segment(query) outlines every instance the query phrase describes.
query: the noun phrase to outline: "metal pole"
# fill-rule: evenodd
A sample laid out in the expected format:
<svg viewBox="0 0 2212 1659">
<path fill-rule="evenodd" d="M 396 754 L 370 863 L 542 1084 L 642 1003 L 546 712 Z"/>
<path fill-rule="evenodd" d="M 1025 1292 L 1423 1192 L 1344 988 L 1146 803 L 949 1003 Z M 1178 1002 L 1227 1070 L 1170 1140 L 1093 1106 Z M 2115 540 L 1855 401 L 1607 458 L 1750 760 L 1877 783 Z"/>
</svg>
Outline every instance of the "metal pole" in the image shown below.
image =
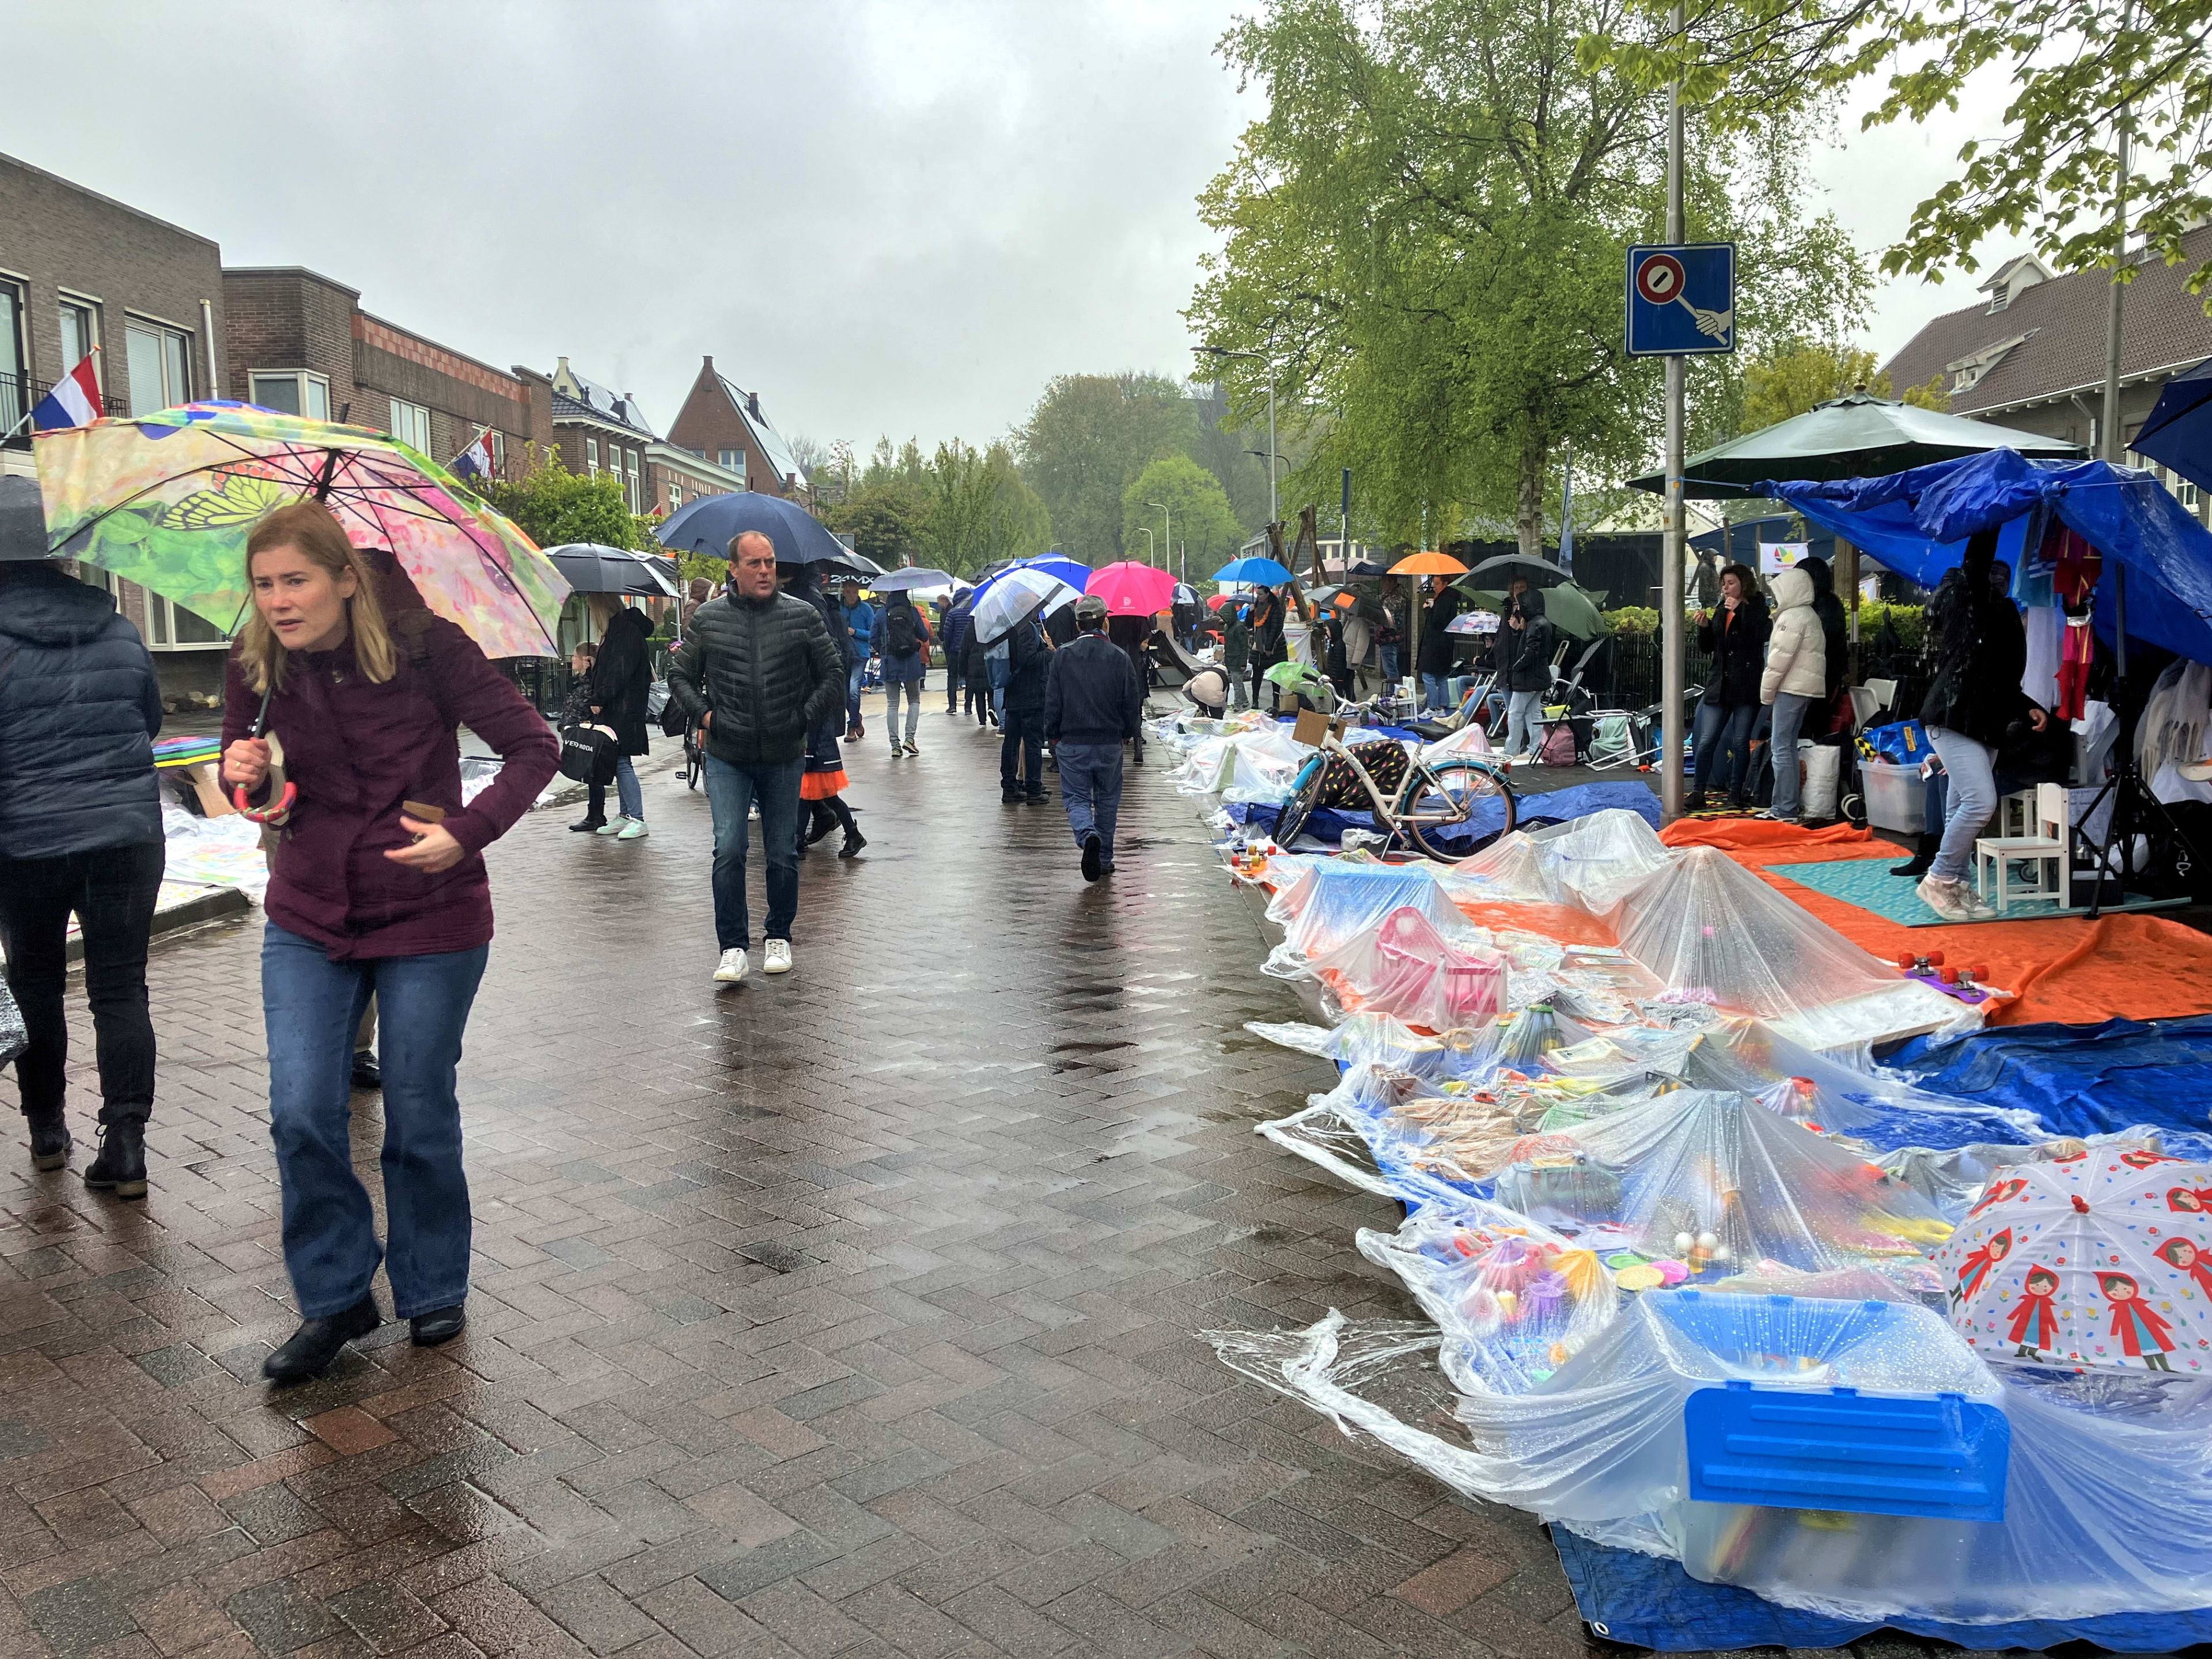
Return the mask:
<svg viewBox="0 0 2212 1659">
<path fill-rule="evenodd" d="M 1269 494 L 1270 497 L 1269 522 L 1273 524 L 1279 521 L 1277 497 L 1277 475 L 1279 464 L 1276 441 L 1276 395 L 1271 365 L 1269 395 Z"/>
<path fill-rule="evenodd" d="M 2107 346 L 2100 450 L 2101 459 L 2115 465 L 2121 464 L 2125 451 L 2121 407 L 2121 382 L 2124 285 L 2120 279 L 2128 232 L 2127 188 L 2130 161 L 2130 112 L 2123 103 L 2115 125 L 2116 159 L 2115 215 L 2119 246 L 2108 289 Z M 2124 681 L 2128 672 L 2124 571 L 2115 562 L 2115 672 Z"/>
<path fill-rule="evenodd" d="M 1662 799 L 1663 817 L 1670 822 L 1680 815 L 1684 805 L 1683 741 L 1686 651 L 1685 647 L 1684 580 L 1686 526 L 1682 477 L 1685 457 L 1685 357 L 1674 354 L 1665 360 L 1665 505 L 1662 594 Z M 1666 236 L 1670 246 L 1686 240 L 1684 190 L 1684 116 L 1680 81 L 1669 87 L 1668 113 L 1667 198 Z M 1673 24 L 1679 42 L 1685 27 L 1685 7 L 1676 3 Z"/>
<path fill-rule="evenodd" d="M 1172 538 L 1171 525 L 1171 514 L 1168 504 L 1161 501 L 1148 501 L 1147 505 L 1158 507 L 1163 512 L 1164 526 L 1162 540 L 1167 550 L 1165 562 L 1159 567 L 1164 569 L 1171 566 L 1175 555 L 1175 544 Z"/>
</svg>

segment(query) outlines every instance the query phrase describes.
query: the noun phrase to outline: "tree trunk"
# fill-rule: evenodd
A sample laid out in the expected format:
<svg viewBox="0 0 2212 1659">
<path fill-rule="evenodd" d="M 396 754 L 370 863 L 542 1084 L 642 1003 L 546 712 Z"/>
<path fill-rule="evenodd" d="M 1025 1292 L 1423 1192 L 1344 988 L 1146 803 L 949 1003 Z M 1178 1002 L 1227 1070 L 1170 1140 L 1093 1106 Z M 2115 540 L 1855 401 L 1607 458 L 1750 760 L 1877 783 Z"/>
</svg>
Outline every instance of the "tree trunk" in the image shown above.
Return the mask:
<svg viewBox="0 0 2212 1659">
<path fill-rule="evenodd" d="M 1531 436 L 1523 440 L 1519 459 L 1516 521 L 1518 551 L 1524 556 L 1541 558 L 1543 552 L 1545 489 L 1548 447 L 1540 437 Z"/>
</svg>

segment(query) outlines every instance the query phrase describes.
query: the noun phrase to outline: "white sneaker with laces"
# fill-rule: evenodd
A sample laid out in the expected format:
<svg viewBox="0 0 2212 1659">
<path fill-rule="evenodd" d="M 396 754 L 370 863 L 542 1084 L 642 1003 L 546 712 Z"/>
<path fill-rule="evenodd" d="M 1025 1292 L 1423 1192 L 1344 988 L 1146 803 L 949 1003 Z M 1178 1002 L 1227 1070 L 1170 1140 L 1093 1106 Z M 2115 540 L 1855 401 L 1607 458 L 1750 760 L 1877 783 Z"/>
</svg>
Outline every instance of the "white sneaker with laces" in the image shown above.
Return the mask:
<svg viewBox="0 0 2212 1659">
<path fill-rule="evenodd" d="M 1916 889 L 1917 896 L 1947 921 L 1962 922 L 1975 920 L 1979 907 L 1970 889 L 1965 882 L 1941 879 L 1930 874 L 1922 878 Z"/>
<path fill-rule="evenodd" d="M 602 836 L 612 837 L 619 835 L 632 821 L 624 815 L 618 812 L 597 830 L 596 834 Z"/>
<path fill-rule="evenodd" d="M 788 940 L 772 939 L 765 942 L 763 967 L 766 974 L 775 975 L 789 972 L 793 966 L 792 949 Z"/>
<path fill-rule="evenodd" d="M 629 841 L 645 838 L 649 835 L 649 829 L 644 819 L 628 819 L 617 836 L 618 840 Z"/>
<path fill-rule="evenodd" d="M 744 948 L 732 948 L 721 952 L 713 979 L 719 983 L 738 983 L 745 980 L 749 969 L 749 959 Z"/>
</svg>

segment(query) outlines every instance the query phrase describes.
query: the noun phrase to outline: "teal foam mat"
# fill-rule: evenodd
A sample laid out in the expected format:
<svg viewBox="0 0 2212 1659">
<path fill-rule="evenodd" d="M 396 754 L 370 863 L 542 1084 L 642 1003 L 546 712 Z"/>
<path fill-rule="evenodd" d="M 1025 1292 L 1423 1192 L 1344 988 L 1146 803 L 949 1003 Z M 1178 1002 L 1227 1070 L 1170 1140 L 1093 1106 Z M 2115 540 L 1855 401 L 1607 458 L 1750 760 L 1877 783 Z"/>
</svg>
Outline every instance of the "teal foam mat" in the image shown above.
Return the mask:
<svg viewBox="0 0 2212 1659">
<path fill-rule="evenodd" d="M 1908 927 L 1979 925 L 1947 921 L 1917 896 L 1915 878 L 1890 876 L 1888 863 L 1878 858 L 1766 866 L 1762 868 Z M 2016 902 L 2008 915 L 1988 919 L 2011 921 L 2040 920 L 2060 915 L 2080 915 L 2081 912 L 2057 912 L 2050 903 Z M 2171 908 L 2181 901 L 2167 899 L 2133 899 L 2122 903 L 2106 903 L 2103 914 Z"/>
</svg>

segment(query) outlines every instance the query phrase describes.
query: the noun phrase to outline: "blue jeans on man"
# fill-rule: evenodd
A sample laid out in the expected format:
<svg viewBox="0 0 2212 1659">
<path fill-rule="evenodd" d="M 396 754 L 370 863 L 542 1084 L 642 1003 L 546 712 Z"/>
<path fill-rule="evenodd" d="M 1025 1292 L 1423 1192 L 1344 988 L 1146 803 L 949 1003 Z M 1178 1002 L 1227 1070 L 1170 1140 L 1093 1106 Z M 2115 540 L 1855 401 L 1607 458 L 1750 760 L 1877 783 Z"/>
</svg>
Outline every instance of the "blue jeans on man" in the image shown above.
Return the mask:
<svg viewBox="0 0 2212 1659">
<path fill-rule="evenodd" d="M 464 1029 L 489 956 L 489 945 L 450 953 L 332 962 L 321 945 L 270 922 L 264 928 L 262 981 L 270 1078 L 270 1127 L 279 1170 L 283 1253 L 303 1319 L 328 1318 L 347 1310 L 368 1294 L 380 1261 L 386 1266 L 398 1318 L 409 1319 L 462 1303 L 467 1297 L 471 1226 L 456 1083 Z M 387 1246 L 379 1248 L 369 1197 L 355 1172 L 349 1124 L 355 1034 L 372 995 L 378 1000 L 384 1134 L 380 1161 L 388 1226 Z"/>
<path fill-rule="evenodd" d="M 1063 741 L 1055 745 L 1063 802 L 1076 844 L 1080 848 L 1094 831 L 1101 838 L 1101 867 L 1110 870 L 1114 864 L 1114 839 L 1123 781 L 1123 756 L 1121 744 L 1071 744 Z"/>
<path fill-rule="evenodd" d="M 805 759 L 745 766 L 730 763 L 708 751 L 703 769 L 714 830 L 712 887 L 718 951 L 750 949 L 745 872 L 750 838 L 749 813 L 756 799 L 760 805 L 768 911 L 763 939 L 789 940 L 799 901 L 798 842 Z"/>
<path fill-rule="evenodd" d="M 1448 676 L 1424 672 L 1419 676 L 1422 690 L 1422 707 L 1431 710 L 1449 712 L 1450 703 L 1447 683 Z"/>
<path fill-rule="evenodd" d="M 847 690 L 848 730 L 860 725 L 862 685 L 869 659 L 865 653 L 860 653 L 849 670 Z"/>
</svg>

